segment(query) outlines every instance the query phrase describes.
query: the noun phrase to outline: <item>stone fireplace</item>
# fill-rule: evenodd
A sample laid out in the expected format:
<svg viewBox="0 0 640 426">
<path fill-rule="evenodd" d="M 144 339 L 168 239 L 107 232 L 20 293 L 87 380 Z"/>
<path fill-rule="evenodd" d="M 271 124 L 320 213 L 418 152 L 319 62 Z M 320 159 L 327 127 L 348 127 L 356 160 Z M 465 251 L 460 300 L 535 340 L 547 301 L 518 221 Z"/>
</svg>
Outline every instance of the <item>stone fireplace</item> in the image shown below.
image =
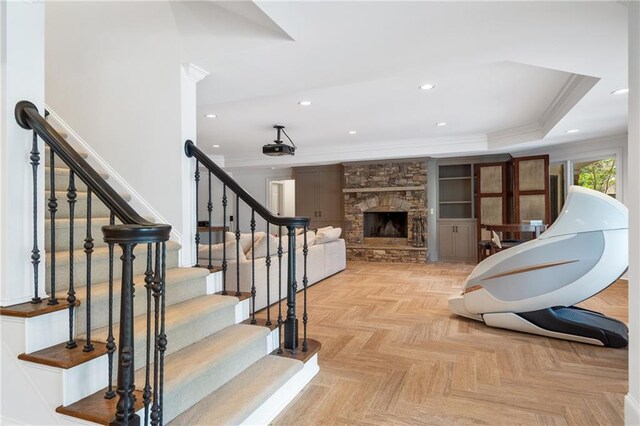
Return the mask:
<svg viewBox="0 0 640 426">
<path fill-rule="evenodd" d="M 344 164 L 345 182 L 343 191 L 345 198 L 345 238 L 347 246 L 347 259 L 354 260 L 392 262 L 426 262 L 427 247 L 414 247 L 412 243 L 414 238 L 412 225 L 416 219 L 421 218 L 426 221 L 426 161 L 396 161 L 389 162 Z"/>
<path fill-rule="evenodd" d="M 363 226 L 364 238 L 396 238 L 402 240 L 406 240 L 407 236 L 407 212 L 393 212 L 385 211 L 381 212 L 375 211 L 368 211 L 363 213 L 364 215 Z"/>
</svg>

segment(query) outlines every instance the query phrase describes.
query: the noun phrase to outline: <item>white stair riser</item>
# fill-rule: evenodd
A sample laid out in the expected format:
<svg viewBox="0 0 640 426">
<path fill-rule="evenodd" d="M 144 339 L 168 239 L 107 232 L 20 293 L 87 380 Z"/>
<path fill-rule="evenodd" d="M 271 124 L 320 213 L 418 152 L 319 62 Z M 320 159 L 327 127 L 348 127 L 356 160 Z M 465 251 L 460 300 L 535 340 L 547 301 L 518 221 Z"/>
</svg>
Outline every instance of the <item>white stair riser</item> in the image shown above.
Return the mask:
<svg viewBox="0 0 640 426">
<path fill-rule="evenodd" d="M 106 387 L 108 383 L 107 378 L 107 356 L 105 355 L 68 369 L 46 366 L 24 361 L 20 361 L 24 370 L 36 383 L 40 384 L 41 393 L 45 398 L 54 411 L 59 405 L 69 405 Z"/>
<path fill-rule="evenodd" d="M 250 299 L 245 299 L 238 303 L 235 307 L 235 320 L 236 324 L 240 323 L 248 319 L 250 314 Z"/>
<path fill-rule="evenodd" d="M 67 310 L 62 310 L 47 315 L 25 318 L 2 316 L 0 318 L 2 325 L 3 341 L 11 342 L 11 349 L 16 353 L 31 353 L 68 340 L 68 319 L 69 315 Z"/>
</svg>

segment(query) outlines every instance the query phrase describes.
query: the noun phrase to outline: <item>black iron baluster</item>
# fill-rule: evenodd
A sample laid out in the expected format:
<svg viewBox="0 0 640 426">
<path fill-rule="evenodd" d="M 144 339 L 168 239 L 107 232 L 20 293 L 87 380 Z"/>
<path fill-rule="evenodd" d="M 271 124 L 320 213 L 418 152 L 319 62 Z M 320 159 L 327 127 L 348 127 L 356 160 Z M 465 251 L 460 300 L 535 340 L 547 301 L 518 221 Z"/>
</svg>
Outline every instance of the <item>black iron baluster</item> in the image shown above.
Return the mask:
<svg viewBox="0 0 640 426">
<path fill-rule="evenodd" d="M 279 267 L 278 296 L 278 317 L 277 321 L 278 329 L 279 345 L 277 353 L 282 355 L 283 351 L 282 342 L 283 342 L 282 329 L 283 320 L 282 315 L 282 258 L 283 254 L 282 241 L 282 226 L 278 226 L 278 231 L 279 243 L 278 247 L 277 252 Z"/>
<path fill-rule="evenodd" d="M 298 331 L 296 313 L 296 293 L 297 289 L 296 272 L 296 254 L 295 227 L 288 224 L 288 266 L 287 289 L 287 317 L 285 323 L 285 349 L 292 349 L 292 354 L 296 354 L 298 343 Z"/>
<path fill-rule="evenodd" d="M 251 277 L 252 283 L 251 287 L 252 309 L 252 315 L 251 324 L 255 324 L 257 323 L 255 315 L 256 308 L 255 305 L 256 294 L 255 279 L 255 252 L 254 248 L 255 240 L 255 230 L 256 226 L 255 215 L 255 210 L 252 208 L 250 226 L 251 231 L 252 247 L 251 253 L 252 253 L 251 259 L 252 265 L 252 270 Z"/>
<path fill-rule="evenodd" d="M 208 255 L 208 269 L 213 269 L 212 260 L 212 212 L 213 208 L 212 197 L 212 184 L 211 182 L 212 174 L 210 170 L 208 173 L 208 201 L 207 205 L 208 215 L 208 248 L 209 246 Z"/>
<path fill-rule="evenodd" d="M 161 322 L 160 335 L 158 341 L 158 346 L 160 354 L 159 379 L 159 401 L 160 409 L 159 416 L 160 424 L 163 424 L 163 393 L 164 371 L 164 355 L 167 345 L 167 339 L 165 331 L 166 289 L 166 243 L 162 241 L 162 267 L 161 274 L 162 272 L 161 287 Z"/>
<path fill-rule="evenodd" d="M 241 235 L 239 217 L 239 197 L 236 193 L 236 219 L 235 217 L 236 229 L 235 233 L 236 241 L 236 279 L 237 283 L 236 296 L 239 297 L 241 296 L 240 287 L 240 241 Z"/>
<path fill-rule="evenodd" d="M 76 300 L 74 286 L 74 212 L 77 195 L 76 190 L 74 172 L 70 170 L 69 177 L 69 183 L 67 195 L 67 199 L 69 206 L 69 219 L 70 223 L 69 246 L 69 286 L 67 299 L 69 311 L 69 340 L 65 347 L 69 349 L 76 348 L 77 344 L 73 336 L 74 312 Z"/>
<path fill-rule="evenodd" d="M 147 244 L 147 267 L 144 280 L 146 291 L 146 352 L 145 377 L 145 385 L 143 391 L 143 400 L 145 409 L 144 414 L 144 425 L 148 425 L 151 397 L 150 374 L 151 356 L 150 352 L 151 340 L 151 295 L 153 283 L 152 253 L 152 244 Z"/>
<path fill-rule="evenodd" d="M 307 309 L 307 285 L 308 283 L 307 270 L 308 244 L 307 239 L 307 233 L 308 229 L 305 225 L 304 230 L 303 260 L 303 333 L 302 352 L 308 352 L 307 331 L 307 324 L 308 320 Z"/>
<path fill-rule="evenodd" d="M 122 279 L 119 334 L 119 348 L 118 355 L 119 365 L 118 369 L 117 392 L 119 399 L 116 405 L 115 420 L 110 424 L 123 425 L 139 425 L 140 420 L 135 411 L 134 404 L 135 400 L 134 391 L 135 387 L 134 380 L 135 373 L 134 368 L 134 359 L 133 300 L 134 294 L 133 271 L 133 262 L 135 258 L 133 251 L 136 244 L 130 243 L 119 243 L 123 251 L 122 259 Z"/>
<path fill-rule="evenodd" d="M 271 239 L 270 230 L 270 224 L 267 220 L 266 224 L 267 226 L 267 233 L 266 238 L 267 236 L 266 249 L 266 257 L 265 261 L 267 274 L 266 288 L 267 308 L 267 316 L 265 324 L 267 326 L 271 326 L 272 324 L 270 313 L 270 269 L 271 265 L 270 246 L 270 237 Z"/>
<path fill-rule="evenodd" d="M 33 277 L 34 283 L 34 296 L 31 300 L 31 304 L 37 304 L 42 302 L 42 300 L 39 296 L 39 274 L 40 252 L 38 246 L 38 213 L 38 198 L 39 196 L 37 190 L 37 173 L 40 157 L 38 149 L 38 141 L 36 132 L 34 130 L 32 149 L 30 153 L 30 157 L 33 175 L 33 244 L 31 258 L 34 273 Z"/>
<path fill-rule="evenodd" d="M 223 195 L 222 199 L 223 211 L 223 258 L 222 262 L 223 284 L 223 288 L 222 295 L 228 295 L 226 284 L 227 269 L 226 246 L 227 222 L 227 206 L 228 202 L 226 192 L 226 183 L 223 186 Z"/>
<path fill-rule="evenodd" d="M 153 284 L 154 310 L 154 361 L 153 384 L 153 402 L 151 412 L 151 424 L 154 426 L 158 425 L 160 421 L 159 392 L 159 352 L 158 339 L 160 328 L 159 324 L 160 304 L 160 297 L 162 289 L 161 285 L 160 266 L 160 243 L 156 243 L 155 258 L 155 272 Z"/>
<path fill-rule="evenodd" d="M 108 243 L 109 257 L 108 286 L 108 297 L 109 301 L 108 312 L 108 335 L 106 348 L 108 352 L 108 388 L 105 394 L 105 399 L 110 399 L 115 398 L 116 394 L 113 388 L 113 357 L 116 347 L 113 332 L 113 267 L 114 247 L 114 243 Z M 109 225 L 115 225 L 115 216 L 113 212 L 110 212 L 110 218 Z"/>
<path fill-rule="evenodd" d="M 87 221 L 86 234 L 84 246 L 84 250 L 86 255 L 86 332 L 86 342 L 83 351 L 86 352 L 90 352 L 94 350 L 94 347 L 91 341 L 91 289 L 92 285 L 91 266 L 91 261 L 94 245 L 91 230 L 92 198 L 91 188 L 87 188 Z"/>
<path fill-rule="evenodd" d="M 55 218 L 58 205 L 55 193 L 55 158 L 53 150 L 50 149 L 50 159 L 49 163 L 50 171 L 50 196 L 48 202 L 48 206 L 50 214 L 50 274 L 51 280 L 50 284 L 51 292 L 49 298 L 48 305 L 55 305 L 59 304 L 58 298 L 56 296 L 56 280 L 55 267 L 56 261 L 55 257 L 56 247 Z"/>
<path fill-rule="evenodd" d="M 196 255 L 196 260 L 195 267 L 199 267 L 199 247 L 200 243 L 199 222 L 199 183 L 200 177 L 199 166 L 199 162 L 200 161 L 196 160 L 196 166 L 194 175 L 195 181 L 195 199 L 196 221 L 196 231 L 195 235 Z"/>
</svg>

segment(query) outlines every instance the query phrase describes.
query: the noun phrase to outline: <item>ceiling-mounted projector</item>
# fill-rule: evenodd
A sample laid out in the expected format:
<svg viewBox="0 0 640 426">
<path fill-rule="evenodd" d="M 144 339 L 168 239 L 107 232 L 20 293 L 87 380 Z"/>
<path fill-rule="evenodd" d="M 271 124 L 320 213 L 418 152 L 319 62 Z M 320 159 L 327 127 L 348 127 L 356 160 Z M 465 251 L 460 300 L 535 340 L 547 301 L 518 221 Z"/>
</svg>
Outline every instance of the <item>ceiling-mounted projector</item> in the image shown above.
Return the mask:
<svg viewBox="0 0 640 426">
<path fill-rule="evenodd" d="M 294 155 L 296 149 L 295 145 L 289 136 L 284 131 L 284 126 L 280 125 L 275 125 L 273 126 L 277 131 L 277 137 L 273 144 L 267 144 L 263 146 L 263 154 L 273 156 Z M 291 146 L 284 143 L 281 139 L 281 131 L 291 143 Z"/>
</svg>

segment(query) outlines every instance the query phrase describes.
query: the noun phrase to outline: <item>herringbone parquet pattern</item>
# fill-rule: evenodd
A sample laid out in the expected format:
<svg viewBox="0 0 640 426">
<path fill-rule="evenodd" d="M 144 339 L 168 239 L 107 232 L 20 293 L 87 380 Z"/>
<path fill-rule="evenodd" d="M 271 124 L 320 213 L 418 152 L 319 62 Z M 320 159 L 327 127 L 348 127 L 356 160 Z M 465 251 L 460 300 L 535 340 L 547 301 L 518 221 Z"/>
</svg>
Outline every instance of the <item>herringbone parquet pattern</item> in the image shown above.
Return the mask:
<svg viewBox="0 0 640 426">
<path fill-rule="evenodd" d="M 401 264 L 349 263 L 347 270 L 308 289 L 309 335 L 323 344 L 319 355 L 320 373 L 275 420 L 273 424 L 286 425 L 342 424 L 470 424 L 623 425 L 623 399 L 627 389 L 627 350 L 603 348 L 491 328 L 477 322 L 454 316 L 447 309 L 447 297 L 460 287 L 473 266 L 457 264 L 406 265 Z M 627 290 L 625 281 L 620 281 L 583 305 L 626 321 Z"/>
</svg>

